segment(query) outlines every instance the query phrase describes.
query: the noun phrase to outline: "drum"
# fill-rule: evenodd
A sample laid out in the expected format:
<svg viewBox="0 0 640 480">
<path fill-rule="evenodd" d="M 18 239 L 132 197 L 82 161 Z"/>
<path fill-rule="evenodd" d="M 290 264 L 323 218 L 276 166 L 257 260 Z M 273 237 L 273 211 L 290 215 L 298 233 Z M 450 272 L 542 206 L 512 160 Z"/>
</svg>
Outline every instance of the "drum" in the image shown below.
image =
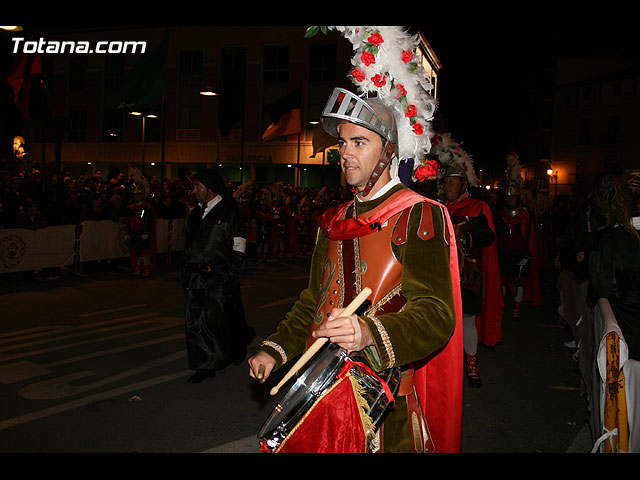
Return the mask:
<svg viewBox="0 0 640 480">
<path fill-rule="evenodd" d="M 371 420 L 375 430 L 379 427 L 392 404 L 400 383 L 400 368 L 395 368 L 387 370 L 378 375 L 368 369 L 362 360 L 350 357 L 345 350 L 332 343 L 327 343 L 319 350 L 306 369 L 298 377 L 294 384 L 275 408 L 263 425 L 258 435 L 263 450 L 271 452 L 276 451 L 279 446 L 295 428 L 309 410 L 338 380 L 346 368 L 350 368 L 350 372 L 357 380 L 363 388 L 363 397 L 368 407 L 366 413 Z"/>
</svg>

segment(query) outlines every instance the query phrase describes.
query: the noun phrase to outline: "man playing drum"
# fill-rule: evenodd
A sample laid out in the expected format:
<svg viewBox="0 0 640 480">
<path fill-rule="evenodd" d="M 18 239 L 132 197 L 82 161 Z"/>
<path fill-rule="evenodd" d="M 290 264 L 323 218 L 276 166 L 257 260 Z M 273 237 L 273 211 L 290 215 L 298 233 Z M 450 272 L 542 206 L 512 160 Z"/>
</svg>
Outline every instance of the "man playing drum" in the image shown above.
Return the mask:
<svg viewBox="0 0 640 480">
<path fill-rule="evenodd" d="M 358 352 L 375 373 L 398 367 L 402 370 L 400 386 L 393 405 L 373 439 L 352 435 L 351 445 L 345 445 L 344 423 L 338 423 L 326 414 L 314 419 L 312 410 L 281 447 L 283 452 L 459 452 L 461 427 L 463 354 L 458 262 L 451 221 L 444 206 L 405 187 L 391 170 L 398 158 L 400 120 L 405 120 L 378 98 L 367 98 L 336 87 L 323 110 L 322 123 L 325 130 L 338 139 L 342 170 L 347 183 L 358 190 L 353 200 L 329 209 L 322 217 L 312 260 L 308 286 L 272 335 L 263 342 L 257 354 L 249 359 L 250 375 L 263 383 L 278 368 L 303 352 L 318 338 L 325 338 L 350 352 Z M 370 302 L 352 316 L 340 316 L 345 307 L 365 286 L 371 288 Z M 339 397 L 326 398 L 337 412 L 343 404 Z M 305 424 L 314 426 L 304 433 Z"/>
</svg>

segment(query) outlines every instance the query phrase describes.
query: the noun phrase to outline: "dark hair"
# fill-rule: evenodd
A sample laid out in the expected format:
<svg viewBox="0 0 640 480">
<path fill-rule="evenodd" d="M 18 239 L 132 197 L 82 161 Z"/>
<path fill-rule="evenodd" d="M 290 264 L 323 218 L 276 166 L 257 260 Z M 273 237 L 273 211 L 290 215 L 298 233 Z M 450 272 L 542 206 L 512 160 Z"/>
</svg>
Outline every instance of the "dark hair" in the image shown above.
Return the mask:
<svg viewBox="0 0 640 480">
<path fill-rule="evenodd" d="M 210 190 L 218 194 L 222 197 L 229 197 L 230 193 L 222 177 L 217 169 L 211 169 L 199 170 L 193 177 L 194 180 L 198 180 Z"/>
<path fill-rule="evenodd" d="M 630 199 L 631 205 L 631 217 L 640 216 L 640 169 L 635 169 L 631 170 L 627 170 L 625 173 L 625 182 L 629 190 Z"/>
<path fill-rule="evenodd" d="M 598 230 L 616 225 L 616 223 L 640 240 L 638 233 L 633 227 L 631 219 L 632 215 L 632 209 L 631 192 L 629 186 L 621 175 L 605 175 L 597 182 L 590 199 L 591 210 L 590 217 L 591 225 L 594 230 Z"/>
</svg>

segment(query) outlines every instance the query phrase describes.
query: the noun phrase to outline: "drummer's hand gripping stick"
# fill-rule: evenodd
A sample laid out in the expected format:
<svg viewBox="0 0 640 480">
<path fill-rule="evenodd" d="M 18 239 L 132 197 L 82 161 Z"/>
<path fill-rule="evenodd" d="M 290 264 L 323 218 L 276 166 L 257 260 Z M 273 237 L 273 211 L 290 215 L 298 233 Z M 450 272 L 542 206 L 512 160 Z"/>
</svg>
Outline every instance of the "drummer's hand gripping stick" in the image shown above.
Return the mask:
<svg viewBox="0 0 640 480">
<path fill-rule="evenodd" d="M 279 390 L 287 381 L 293 377 L 298 370 L 303 367 L 328 340 L 328 337 L 322 337 L 315 340 L 313 344 L 303 353 L 299 359 L 275 387 L 270 390 L 270 394 L 273 396 L 277 394 Z M 352 301 L 339 316 L 344 317 L 352 315 L 364 302 L 368 298 L 372 291 L 369 287 L 365 287 Z"/>
</svg>

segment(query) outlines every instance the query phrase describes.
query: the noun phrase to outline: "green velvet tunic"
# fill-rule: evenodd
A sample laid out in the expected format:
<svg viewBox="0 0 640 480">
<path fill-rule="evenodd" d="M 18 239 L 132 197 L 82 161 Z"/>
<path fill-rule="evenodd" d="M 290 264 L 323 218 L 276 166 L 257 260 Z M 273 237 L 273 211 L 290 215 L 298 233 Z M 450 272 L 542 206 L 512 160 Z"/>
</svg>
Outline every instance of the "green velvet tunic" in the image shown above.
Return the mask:
<svg viewBox="0 0 640 480">
<path fill-rule="evenodd" d="M 421 208 L 414 208 L 410 216 L 407 241 L 402 245 L 393 245 L 393 253 L 402 266 L 402 294 L 406 300 L 404 308 L 398 312 L 377 315 L 377 326 L 372 318 L 361 316 L 372 332 L 374 343 L 371 367 L 378 372 L 393 367 L 410 365 L 427 357 L 444 346 L 452 335 L 455 327 L 455 314 L 451 279 L 449 246 L 445 240 L 444 214 L 440 205 L 428 204 L 432 211 L 434 236 L 424 241 L 416 235 L 421 218 Z M 312 257 L 308 287 L 303 290 L 295 304 L 278 326 L 276 331 L 266 339 L 260 349 L 275 358 L 277 368 L 301 354 L 304 350 L 318 301 L 329 239 L 320 231 Z M 384 423 L 384 452 L 413 450 L 411 431 L 403 397 L 398 397 L 394 406 Z M 384 196 L 368 201 L 356 202 L 357 215 L 361 215 L 378 207 L 384 200 L 404 186 L 398 185 L 391 188 Z M 392 348 L 392 356 L 382 339 L 385 331 Z M 361 252 L 364 259 L 368 252 Z"/>
</svg>

